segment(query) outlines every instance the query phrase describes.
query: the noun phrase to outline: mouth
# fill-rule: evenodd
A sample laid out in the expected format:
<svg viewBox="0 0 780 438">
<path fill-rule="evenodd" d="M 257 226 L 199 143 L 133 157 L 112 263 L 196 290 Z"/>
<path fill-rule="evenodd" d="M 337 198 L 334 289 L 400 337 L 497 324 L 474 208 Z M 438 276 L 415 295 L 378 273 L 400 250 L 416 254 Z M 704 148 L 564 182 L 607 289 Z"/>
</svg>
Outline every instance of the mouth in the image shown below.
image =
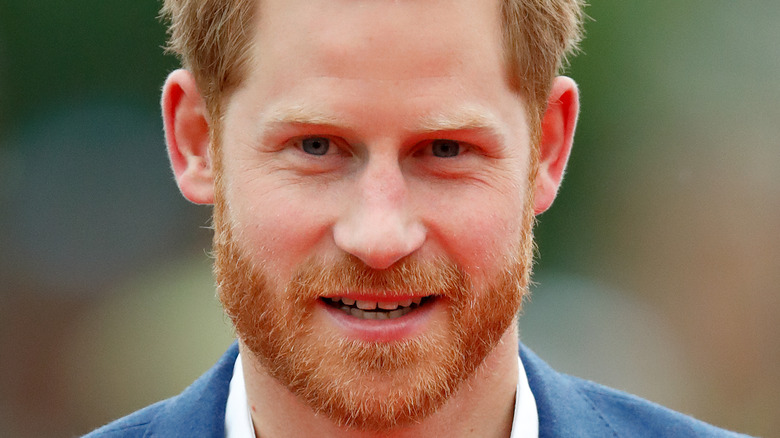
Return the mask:
<svg viewBox="0 0 780 438">
<path fill-rule="evenodd" d="M 359 319 L 368 320 L 387 320 L 400 318 L 421 307 L 425 306 L 436 299 L 436 296 L 432 295 L 431 296 L 406 298 L 399 301 L 378 301 L 360 300 L 344 297 L 323 297 L 319 299 L 332 308 L 337 309 L 346 314 Z"/>
</svg>

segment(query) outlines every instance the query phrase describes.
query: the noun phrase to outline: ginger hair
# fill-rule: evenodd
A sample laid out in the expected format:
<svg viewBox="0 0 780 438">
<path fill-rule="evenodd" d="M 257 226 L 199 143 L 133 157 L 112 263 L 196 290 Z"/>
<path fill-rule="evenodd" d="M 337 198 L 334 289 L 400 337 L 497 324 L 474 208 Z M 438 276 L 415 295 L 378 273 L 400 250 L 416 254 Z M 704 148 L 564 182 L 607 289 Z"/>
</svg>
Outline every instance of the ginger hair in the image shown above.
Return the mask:
<svg viewBox="0 0 780 438">
<path fill-rule="evenodd" d="M 160 16 L 169 23 L 168 51 L 177 55 L 185 68 L 192 72 L 212 119 L 218 123 L 224 101 L 245 77 L 254 33 L 251 29 L 260 0 L 164 0 Z M 513 89 L 526 99 L 532 132 L 538 130 L 552 81 L 566 63 L 567 57 L 577 51 L 582 35 L 582 28 L 584 0 L 503 0 L 501 6 L 504 51 L 507 68 L 507 81 Z"/>
</svg>

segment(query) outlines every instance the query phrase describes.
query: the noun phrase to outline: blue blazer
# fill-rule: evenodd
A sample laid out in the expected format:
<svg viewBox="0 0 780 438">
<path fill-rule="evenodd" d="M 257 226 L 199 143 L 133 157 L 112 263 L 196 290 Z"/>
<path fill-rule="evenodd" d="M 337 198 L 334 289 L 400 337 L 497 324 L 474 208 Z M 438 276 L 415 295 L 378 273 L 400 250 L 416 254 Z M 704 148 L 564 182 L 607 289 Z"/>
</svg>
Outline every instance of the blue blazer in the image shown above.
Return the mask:
<svg viewBox="0 0 780 438">
<path fill-rule="evenodd" d="M 539 412 L 539 438 L 554 437 L 731 437 L 746 436 L 723 430 L 629 394 L 556 372 L 521 343 L 520 354 Z M 235 342 L 213 367 L 179 395 L 154 404 L 92 432 L 87 438 L 106 437 L 224 437 L 225 411 L 229 386 L 238 349 Z"/>
</svg>

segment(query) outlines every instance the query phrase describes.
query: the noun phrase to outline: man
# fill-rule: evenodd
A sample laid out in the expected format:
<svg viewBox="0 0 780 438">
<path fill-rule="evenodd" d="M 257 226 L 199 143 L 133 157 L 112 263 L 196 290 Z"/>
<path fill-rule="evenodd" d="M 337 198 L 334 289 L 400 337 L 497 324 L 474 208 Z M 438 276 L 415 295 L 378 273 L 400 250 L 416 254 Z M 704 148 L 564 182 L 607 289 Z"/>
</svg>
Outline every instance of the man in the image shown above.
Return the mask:
<svg viewBox="0 0 780 438">
<path fill-rule="evenodd" d="M 425 436 L 460 437 L 729 435 L 718 429 L 625 394 L 555 373 L 523 346 L 518 354 L 517 318 L 531 272 L 534 216 L 552 205 L 571 149 L 578 110 L 578 90 L 571 78 L 555 77 L 564 57 L 574 49 L 580 37 L 581 3 L 577 0 L 169 0 L 163 10 L 171 20 L 171 48 L 181 56 L 185 69 L 172 72 L 164 85 L 162 103 L 167 144 L 175 176 L 183 195 L 193 203 L 214 204 L 215 267 L 220 299 L 235 326 L 239 341 L 212 370 L 181 394 L 95 431 L 94 436 L 221 436 L 300 437 Z"/>
</svg>

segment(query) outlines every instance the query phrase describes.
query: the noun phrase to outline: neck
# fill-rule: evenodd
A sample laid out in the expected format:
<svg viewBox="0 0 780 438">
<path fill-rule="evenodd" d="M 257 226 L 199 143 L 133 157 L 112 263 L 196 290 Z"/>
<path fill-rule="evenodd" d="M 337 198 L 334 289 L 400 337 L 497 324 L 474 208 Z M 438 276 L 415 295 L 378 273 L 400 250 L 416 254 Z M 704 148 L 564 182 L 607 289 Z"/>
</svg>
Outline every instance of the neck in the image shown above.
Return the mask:
<svg viewBox="0 0 780 438">
<path fill-rule="evenodd" d="M 307 436 L 360 438 L 377 436 L 399 438 L 424 436 L 429 437 L 471 437 L 506 438 L 510 436 L 513 416 L 518 374 L 518 341 L 516 324 L 512 324 L 500 341 L 473 375 L 461 384 L 459 388 L 447 402 L 436 412 L 419 423 L 394 430 L 380 433 L 346 429 L 338 426 L 325 417 L 318 415 L 285 387 L 265 372 L 251 353 L 241 344 L 248 401 L 257 437 L 292 437 Z"/>
</svg>

